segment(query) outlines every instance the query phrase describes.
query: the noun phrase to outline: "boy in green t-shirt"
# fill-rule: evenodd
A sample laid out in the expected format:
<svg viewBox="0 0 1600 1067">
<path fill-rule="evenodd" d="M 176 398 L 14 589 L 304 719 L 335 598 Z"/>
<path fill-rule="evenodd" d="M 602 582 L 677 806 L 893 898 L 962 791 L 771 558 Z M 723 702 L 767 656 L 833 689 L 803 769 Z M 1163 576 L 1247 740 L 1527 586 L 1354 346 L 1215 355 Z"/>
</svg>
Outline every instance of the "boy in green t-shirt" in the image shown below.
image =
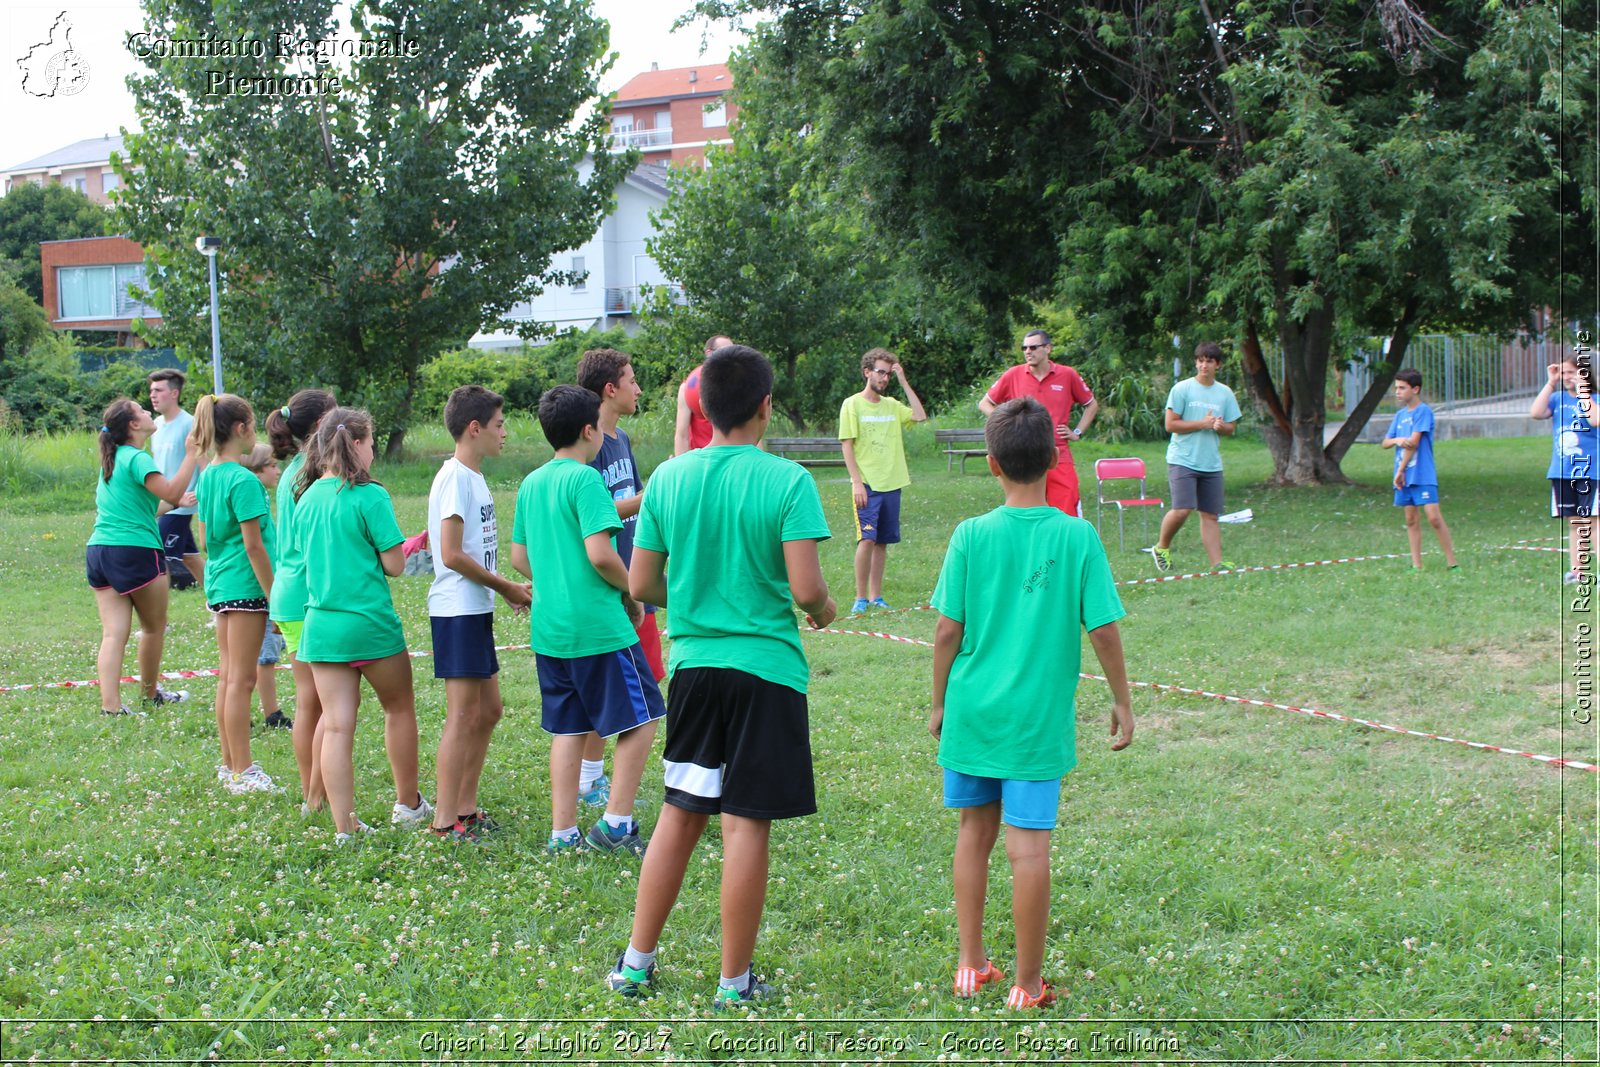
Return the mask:
<svg viewBox="0 0 1600 1067">
<path fill-rule="evenodd" d="M 671 615 L 669 726 L 663 755 L 665 802 L 641 871 L 630 941 L 606 981 L 621 996 L 640 997 L 652 984 L 658 940 L 677 899 L 692 854 L 712 815 L 720 813 L 723 848 L 721 978 L 714 1007 L 737 1006 L 771 994 L 750 964 L 767 891 L 770 822 L 816 812 L 806 696 L 809 673 L 791 603 L 803 608 L 812 627 L 826 627 L 838 613 L 820 569 L 817 542 L 830 536 L 815 483 L 807 469 L 757 448 L 771 418 L 772 369 L 763 355 L 745 345 L 718 348 L 701 367 L 698 395 L 714 429 L 710 443 L 657 467 L 641 505 L 629 581 L 634 598 L 664 607 Z"/>
<path fill-rule="evenodd" d="M 576 849 L 643 854 L 646 848 L 633 817 L 633 806 L 658 719 L 667 711 L 635 629 L 643 610 L 628 595 L 628 573 L 612 541 L 622 522 L 600 472 L 588 465 L 601 449 L 600 399 L 584 388 L 562 385 L 547 391 L 537 405 L 541 427 L 556 455 L 525 478 L 518 492 L 512 535 L 512 567 L 532 581 L 530 643 L 535 653 L 542 700 L 542 726 L 550 735 L 552 831 L 547 847 L 552 854 Z M 590 732 L 616 739 L 614 777 L 605 815 L 582 837 L 577 824 L 578 783 L 584 744 Z"/>
<path fill-rule="evenodd" d="M 1064 775 L 1075 765 L 1075 697 L 1080 661 L 1079 624 L 1087 631 L 1113 695 L 1112 749 L 1124 749 L 1132 740 L 1133 717 L 1117 620 L 1125 614 L 1103 549 L 1093 526 L 1047 505 L 1046 476 L 1058 459 L 1050 413 L 1032 397 L 1001 404 L 989 417 L 985 433 L 990 468 L 1004 487 L 1005 506 L 960 523 L 952 537 L 932 602 L 937 611 L 930 732 L 939 740 L 938 762 L 945 770 L 945 806 L 962 809 L 953 867 L 960 950 L 954 994 L 966 998 L 1005 975 L 987 959 L 982 933 L 989 860 L 1002 820 L 1007 826 L 1006 852 L 1012 868 L 1017 976 L 1006 1005 L 1011 1008 L 1046 1007 L 1055 996 L 1041 974 L 1050 896 L 1049 849 Z M 1016 671 L 1018 649 L 1028 652 L 1028 667 Z"/>
</svg>

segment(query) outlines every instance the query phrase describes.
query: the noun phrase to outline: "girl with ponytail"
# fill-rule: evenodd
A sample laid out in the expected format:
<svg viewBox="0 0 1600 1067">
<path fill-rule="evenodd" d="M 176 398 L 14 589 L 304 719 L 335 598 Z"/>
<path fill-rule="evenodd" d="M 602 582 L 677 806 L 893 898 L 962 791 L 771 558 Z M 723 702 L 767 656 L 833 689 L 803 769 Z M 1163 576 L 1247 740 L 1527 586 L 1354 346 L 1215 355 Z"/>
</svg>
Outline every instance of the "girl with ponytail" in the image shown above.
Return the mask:
<svg viewBox="0 0 1600 1067">
<path fill-rule="evenodd" d="M 161 501 L 176 507 L 189 486 L 199 449 L 191 435 L 182 464 L 170 480 L 162 475 L 144 445 L 156 428 L 151 414 L 130 398 L 118 397 L 105 409 L 99 431 L 100 473 L 96 487 L 96 519 L 86 552 L 86 575 L 95 596 L 103 630 L 96 664 L 104 714 L 129 714 L 132 709 L 118 699 L 122 662 L 134 615 L 139 619 L 138 666 L 144 705 L 151 708 L 187 699 L 187 691 L 169 691 L 158 685 L 170 589 L 156 514 Z"/>
<path fill-rule="evenodd" d="M 317 756 L 317 729 L 322 713 L 311 669 L 298 655 L 306 607 L 304 556 L 295 538 L 300 475 L 305 465 L 307 442 L 326 414 L 337 405 L 332 393 L 321 389 L 306 389 L 296 392 L 285 405 L 269 414 L 266 424 L 272 449 L 280 460 L 292 456 L 282 474 L 277 503 L 277 552 L 268 616 L 282 634 L 287 652 L 292 656 L 296 704 L 292 737 L 303 797 L 302 812 L 319 811 L 325 798 Z"/>
<path fill-rule="evenodd" d="M 403 538 L 388 492 L 369 476 L 374 450 L 372 418 L 364 411 L 341 407 L 328 411 L 308 442 L 306 463 L 300 474 L 294 536 L 304 560 L 307 600 L 298 658 L 310 664 L 322 710 L 319 764 L 339 844 L 367 826 L 356 816 L 353 792 L 353 735 L 363 678 L 372 686 L 385 712 L 385 742 L 396 792 L 391 822 L 421 828 L 430 824 L 432 809 L 418 791 L 418 736 L 411 666 L 400 619 L 394 609 L 387 579 L 404 573 Z"/>
<path fill-rule="evenodd" d="M 202 397 L 195 407 L 193 433 L 200 448 L 211 460 L 198 481 L 196 518 L 203 524 L 208 555 L 204 586 L 209 609 L 214 613 L 220 666 L 217 690 L 216 717 L 223 762 L 216 773 L 226 789 L 233 794 L 282 791 L 251 757 L 250 717 L 258 657 L 267 623 L 269 596 L 274 579 L 265 534 L 271 511 L 264 485 L 241 464 L 256 443 L 255 415 L 247 400 L 231 394 Z"/>
</svg>

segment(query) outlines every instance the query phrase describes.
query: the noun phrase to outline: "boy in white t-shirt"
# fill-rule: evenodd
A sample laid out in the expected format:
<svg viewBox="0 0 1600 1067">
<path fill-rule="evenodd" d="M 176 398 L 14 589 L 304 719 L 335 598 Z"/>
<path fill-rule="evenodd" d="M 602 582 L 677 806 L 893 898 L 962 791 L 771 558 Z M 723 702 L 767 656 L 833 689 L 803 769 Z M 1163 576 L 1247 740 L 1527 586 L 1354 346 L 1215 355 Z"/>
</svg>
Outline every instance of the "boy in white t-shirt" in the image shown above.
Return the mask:
<svg viewBox="0 0 1600 1067">
<path fill-rule="evenodd" d="M 467 384 L 452 391 L 445 408 L 445 423 L 455 442 L 454 456 L 444 462 L 432 485 L 428 505 L 429 543 L 433 551 L 434 578 L 428 596 L 434 651 L 435 676 L 445 680 L 447 711 L 437 756 L 437 798 L 432 829 L 435 836 L 472 841 L 496 826 L 477 806 L 478 785 L 491 735 L 503 712 L 493 631 L 494 592 L 498 592 L 515 610 L 526 610 L 531 602 L 531 585 L 515 582 L 496 573 L 498 538 L 494 499 L 481 472 L 483 457 L 500 455 L 506 438 L 502 396 L 480 386 Z"/>
</svg>

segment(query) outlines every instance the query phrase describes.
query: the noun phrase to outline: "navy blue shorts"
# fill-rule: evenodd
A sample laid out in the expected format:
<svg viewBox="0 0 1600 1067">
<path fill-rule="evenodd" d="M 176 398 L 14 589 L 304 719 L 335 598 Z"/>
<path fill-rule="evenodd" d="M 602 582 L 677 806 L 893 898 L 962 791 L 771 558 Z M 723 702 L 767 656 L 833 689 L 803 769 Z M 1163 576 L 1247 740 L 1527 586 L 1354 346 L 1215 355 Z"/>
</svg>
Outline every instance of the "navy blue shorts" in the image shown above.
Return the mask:
<svg viewBox="0 0 1600 1067">
<path fill-rule="evenodd" d="M 1600 499 L 1597 499 L 1600 481 L 1594 478 L 1576 479 L 1550 479 L 1552 507 L 1552 517 L 1587 518 L 1600 514 Z"/>
<path fill-rule="evenodd" d="M 89 585 L 95 589 L 111 588 L 120 595 L 127 595 L 165 577 L 167 573 L 166 561 L 161 551 L 152 548 L 124 546 L 90 545 L 86 553 L 86 574 Z"/>
<path fill-rule="evenodd" d="M 900 539 L 900 512 L 901 490 L 878 492 L 866 486 L 867 502 L 864 507 L 856 509 L 857 540 L 870 540 L 883 545 L 898 543 Z"/>
<path fill-rule="evenodd" d="M 577 735 L 593 731 L 604 737 L 612 737 L 665 716 L 665 705 L 640 643 L 627 648 L 586 657 L 564 658 L 535 654 L 542 701 L 542 728 L 553 735 Z"/>
<path fill-rule="evenodd" d="M 158 516 L 158 525 L 166 556 L 177 557 L 199 554 L 199 549 L 192 533 L 192 514 L 175 514 L 170 512 Z"/>
<path fill-rule="evenodd" d="M 807 696 L 792 688 L 734 668 L 712 667 L 683 668 L 676 669 L 670 682 L 667 734 L 663 752 L 665 800 L 674 806 L 697 814 L 729 814 L 755 819 L 783 819 L 809 815 L 817 812 L 810 745 Z"/>
<path fill-rule="evenodd" d="M 434 674 L 435 678 L 492 678 L 499 672 L 493 629 L 493 612 L 474 615 L 441 617 L 430 616 L 433 646 Z"/>
</svg>

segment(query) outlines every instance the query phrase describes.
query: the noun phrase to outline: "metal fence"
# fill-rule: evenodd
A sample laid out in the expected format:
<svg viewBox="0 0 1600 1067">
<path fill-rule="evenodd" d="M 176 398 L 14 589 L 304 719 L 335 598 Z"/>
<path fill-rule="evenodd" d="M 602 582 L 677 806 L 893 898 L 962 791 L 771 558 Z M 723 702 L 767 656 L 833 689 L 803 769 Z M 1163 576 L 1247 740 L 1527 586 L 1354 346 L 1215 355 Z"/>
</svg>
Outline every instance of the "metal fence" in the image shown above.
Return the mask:
<svg viewBox="0 0 1600 1067">
<path fill-rule="evenodd" d="M 1401 362 L 1423 375 L 1423 398 L 1439 415 L 1522 415 L 1547 380 L 1547 365 L 1567 359 L 1574 351 L 1570 331 L 1558 337 L 1520 335 L 1511 338 L 1475 335 L 1424 335 L 1413 338 Z M 1376 340 L 1358 351 L 1343 375 L 1343 403 L 1347 416 L 1368 390 L 1373 376 L 1372 366 L 1387 360 L 1388 339 Z M 1375 415 L 1393 413 L 1396 405 L 1391 393 L 1380 404 Z"/>
</svg>

